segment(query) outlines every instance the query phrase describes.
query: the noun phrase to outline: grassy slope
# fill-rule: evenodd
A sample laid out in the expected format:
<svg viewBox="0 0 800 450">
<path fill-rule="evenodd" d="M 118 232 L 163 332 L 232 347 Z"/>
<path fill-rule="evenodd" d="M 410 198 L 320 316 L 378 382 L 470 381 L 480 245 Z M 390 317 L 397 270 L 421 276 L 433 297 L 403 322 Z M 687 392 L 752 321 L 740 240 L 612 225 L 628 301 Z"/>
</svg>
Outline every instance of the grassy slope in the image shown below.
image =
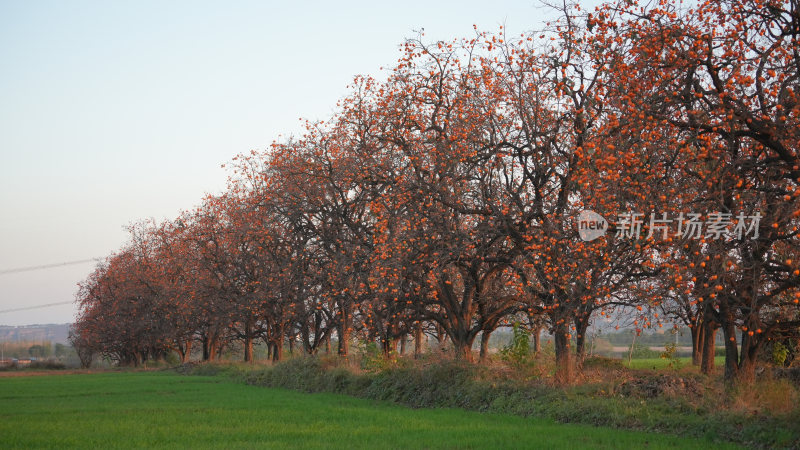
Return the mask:
<svg viewBox="0 0 800 450">
<path fill-rule="evenodd" d="M 500 414 L 486 414 L 450 409 L 411 409 L 386 403 L 330 394 L 308 394 L 243 385 L 217 377 L 186 377 L 168 373 L 139 372 L 5 378 L 0 379 L 0 441 L 4 448 L 27 447 L 131 448 L 158 447 L 196 448 L 310 447 L 433 448 L 526 448 L 537 447 L 560 448 L 604 447 L 611 448 L 654 447 L 707 448 L 707 442 L 653 434 L 577 425 L 567 425 Z"/>
</svg>

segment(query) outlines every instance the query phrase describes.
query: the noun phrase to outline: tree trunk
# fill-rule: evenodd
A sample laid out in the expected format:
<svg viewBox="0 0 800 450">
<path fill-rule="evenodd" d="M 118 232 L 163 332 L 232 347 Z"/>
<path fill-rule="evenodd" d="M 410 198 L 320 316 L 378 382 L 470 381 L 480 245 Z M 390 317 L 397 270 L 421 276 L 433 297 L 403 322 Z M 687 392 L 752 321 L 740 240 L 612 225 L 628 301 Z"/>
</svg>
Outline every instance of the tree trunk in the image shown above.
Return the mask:
<svg viewBox="0 0 800 450">
<path fill-rule="evenodd" d="M 132 359 L 134 368 L 135 367 L 139 367 L 139 366 L 143 360 L 143 359 L 140 355 L 140 351 L 135 351 L 134 350 Z"/>
<path fill-rule="evenodd" d="M 407 335 L 404 334 L 400 339 L 399 344 L 400 347 L 399 352 L 400 355 L 405 355 L 406 349 L 407 339 Z"/>
<path fill-rule="evenodd" d="M 191 339 L 187 339 L 183 344 L 179 343 L 178 342 L 177 349 L 180 356 L 181 363 L 185 363 L 189 362 L 190 356 L 191 355 L 192 341 Z"/>
<path fill-rule="evenodd" d="M 704 333 L 706 326 L 706 322 L 695 321 L 690 329 L 692 340 L 692 365 L 700 365 L 702 362 L 702 357 L 705 345 Z"/>
<path fill-rule="evenodd" d="M 738 355 L 738 347 L 736 339 L 736 329 L 734 319 L 727 302 L 724 298 L 719 302 L 720 313 L 719 315 L 725 342 L 725 368 L 724 377 L 727 381 L 732 382 L 737 378 L 739 370 Z"/>
<path fill-rule="evenodd" d="M 282 336 L 277 338 L 277 340 L 273 342 L 273 348 L 272 361 L 275 362 L 282 360 L 282 355 L 283 347 Z"/>
<path fill-rule="evenodd" d="M 300 326 L 300 336 L 303 348 L 305 353 L 310 355 L 315 353 L 315 347 L 310 336 L 310 327 L 306 325 Z M 315 336 L 314 341 L 318 340 Z"/>
<path fill-rule="evenodd" d="M 739 367 L 739 370 L 735 381 L 737 385 L 742 385 L 747 386 L 752 385 L 755 381 L 755 376 L 756 362 L 748 358 L 747 357 Z"/>
<path fill-rule="evenodd" d="M 533 350 L 535 354 L 539 354 L 541 350 L 541 326 L 537 326 L 532 330 L 533 344 Z"/>
<path fill-rule="evenodd" d="M 342 314 L 342 318 L 338 328 L 338 336 L 339 340 L 338 345 L 338 354 L 343 357 L 347 357 L 349 354 L 350 326 L 350 317 L 349 312 L 346 308 L 342 308 L 341 312 Z"/>
<path fill-rule="evenodd" d="M 414 339 L 415 344 L 414 353 L 414 358 L 417 359 L 421 358 L 422 353 L 423 341 L 422 343 L 423 337 L 422 323 L 418 323 L 418 324 L 414 331 L 415 334 Z"/>
<path fill-rule="evenodd" d="M 244 362 L 253 362 L 253 340 L 252 336 L 248 334 L 245 338 L 244 343 Z"/>
<path fill-rule="evenodd" d="M 486 362 L 488 358 L 489 354 L 489 343 L 492 332 L 487 330 L 483 330 L 481 338 L 480 353 L 480 362 Z"/>
<path fill-rule="evenodd" d="M 381 345 L 383 354 L 386 359 L 389 359 L 392 355 L 393 350 L 396 343 L 393 339 L 386 337 L 381 340 Z"/>
<path fill-rule="evenodd" d="M 579 368 L 582 367 L 585 356 L 585 352 L 586 332 L 588 331 L 589 321 L 588 315 L 585 317 L 575 319 L 576 339 L 576 364 Z"/>
<path fill-rule="evenodd" d="M 282 360 L 283 352 L 283 346 L 285 334 L 284 324 L 278 324 L 273 328 L 272 332 L 271 341 L 273 345 L 272 361 L 275 362 Z"/>
<path fill-rule="evenodd" d="M 638 333 L 634 330 L 632 342 L 629 351 L 628 365 L 630 367 L 632 360 L 632 354 L 634 350 L 635 346 L 635 342 L 638 335 Z"/>
<path fill-rule="evenodd" d="M 554 332 L 556 368 L 555 379 L 558 384 L 566 385 L 572 383 L 574 376 L 574 367 L 568 330 L 566 325 L 562 324 L 557 326 L 554 330 Z"/>
<path fill-rule="evenodd" d="M 330 333 L 328 333 L 325 339 L 325 350 L 326 354 L 330 354 L 331 350 L 331 344 Z"/>
<path fill-rule="evenodd" d="M 338 355 L 346 358 L 349 354 L 349 347 L 350 331 L 343 327 L 340 327 L 339 334 L 338 351 Z"/>
<path fill-rule="evenodd" d="M 210 335 L 203 338 L 203 360 L 211 362 L 216 360 L 218 355 L 217 341 L 216 336 Z"/>
<path fill-rule="evenodd" d="M 454 354 L 456 359 L 460 359 L 469 362 L 473 362 L 472 346 L 477 334 L 465 327 L 461 327 L 449 330 L 448 335 L 453 346 Z"/>
<path fill-rule="evenodd" d="M 731 325 L 731 330 L 727 329 L 730 327 L 723 327 L 723 334 L 725 341 L 725 367 L 724 376 L 726 380 L 732 381 L 737 377 L 739 369 L 738 360 L 738 346 L 736 340 L 736 333 L 735 328 Z"/>
<path fill-rule="evenodd" d="M 471 348 L 471 344 L 461 341 L 458 342 L 453 339 L 453 343 L 455 354 L 456 359 L 462 360 L 468 362 L 473 362 L 473 357 Z"/>
<path fill-rule="evenodd" d="M 741 385 L 752 385 L 755 381 L 755 376 L 756 362 L 754 358 L 745 357 L 742 362 L 739 366 L 739 370 L 735 379 L 736 384 Z"/>
<path fill-rule="evenodd" d="M 435 328 L 438 347 L 441 350 L 444 345 L 445 342 L 447 337 L 447 333 L 441 325 L 437 323 Z"/>
<path fill-rule="evenodd" d="M 757 357 L 761 339 L 757 336 L 751 336 L 743 333 L 740 352 L 739 367 L 735 382 L 741 385 L 751 385 L 755 380 L 755 372 L 757 364 Z"/>
<path fill-rule="evenodd" d="M 577 334 L 576 338 L 575 357 L 575 362 L 577 367 L 582 367 L 585 356 L 585 338 L 583 334 Z"/>
<path fill-rule="evenodd" d="M 702 329 L 699 333 L 703 338 L 700 350 L 701 356 L 701 371 L 703 374 L 710 375 L 714 373 L 715 359 L 715 348 L 716 328 L 714 324 L 705 320 L 702 325 Z"/>
</svg>

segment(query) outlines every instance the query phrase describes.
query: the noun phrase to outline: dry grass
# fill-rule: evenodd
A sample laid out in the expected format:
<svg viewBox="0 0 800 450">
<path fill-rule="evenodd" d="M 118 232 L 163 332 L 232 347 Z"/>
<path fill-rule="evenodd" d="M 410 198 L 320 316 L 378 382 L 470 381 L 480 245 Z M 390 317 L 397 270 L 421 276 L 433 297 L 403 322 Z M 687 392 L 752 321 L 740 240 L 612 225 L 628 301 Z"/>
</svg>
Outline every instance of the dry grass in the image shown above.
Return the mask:
<svg viewBox="0 0 800 450">
<path fill-rule="evenodd" d="M 758 415 L 766 414 L 773 415 L 785 415 L 791 413 L 797 408 L 800 401 L 800 391 L 787 380 L 762 379 L 757 381 L 750 387 L 741 387 L 733 391 L 730 402 L 730 409 L 737 412 Z"/>
</svg>

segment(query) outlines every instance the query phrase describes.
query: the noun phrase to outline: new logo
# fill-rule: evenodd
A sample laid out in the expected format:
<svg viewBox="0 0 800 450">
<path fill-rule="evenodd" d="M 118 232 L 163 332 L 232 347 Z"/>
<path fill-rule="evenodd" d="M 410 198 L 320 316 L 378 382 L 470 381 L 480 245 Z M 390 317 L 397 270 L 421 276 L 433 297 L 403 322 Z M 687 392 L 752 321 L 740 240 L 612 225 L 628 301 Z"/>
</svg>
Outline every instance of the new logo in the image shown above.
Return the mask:
<svg viewBox="0 0 800 450">
<path fill-rule="evenodd" d="M 581 239 L 588 242 L 596 239 L 604 235 L 608 229 L 608 223 L 604 217 L 593 211 L 589 210 L 583 210 L 578 216 L 578 231 Z"/>
</svg>

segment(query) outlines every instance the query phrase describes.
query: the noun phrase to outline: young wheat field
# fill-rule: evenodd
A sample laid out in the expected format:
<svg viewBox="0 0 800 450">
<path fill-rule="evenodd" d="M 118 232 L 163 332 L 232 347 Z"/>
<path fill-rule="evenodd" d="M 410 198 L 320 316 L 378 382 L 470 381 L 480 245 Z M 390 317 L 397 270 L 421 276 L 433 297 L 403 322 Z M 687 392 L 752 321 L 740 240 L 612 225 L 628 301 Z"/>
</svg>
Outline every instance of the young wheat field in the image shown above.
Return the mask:
<svg viewBox="0 0 800 450">
<path fill-rule="evenodd" d="M 378 448 L 638 448 L 708 448 L 709 442 L 665 435 L 568 424 L 497 414 L 481 413 L 450 409 L 412 409 L 392 404 L 330 394 L 307 394 L 245 385 L 219 377 L 183 376 L 170 372 L 116 372 L 108 373 L 9 377 L 0 379 L 0 434 L 3 448 Z"/>
</svg>

